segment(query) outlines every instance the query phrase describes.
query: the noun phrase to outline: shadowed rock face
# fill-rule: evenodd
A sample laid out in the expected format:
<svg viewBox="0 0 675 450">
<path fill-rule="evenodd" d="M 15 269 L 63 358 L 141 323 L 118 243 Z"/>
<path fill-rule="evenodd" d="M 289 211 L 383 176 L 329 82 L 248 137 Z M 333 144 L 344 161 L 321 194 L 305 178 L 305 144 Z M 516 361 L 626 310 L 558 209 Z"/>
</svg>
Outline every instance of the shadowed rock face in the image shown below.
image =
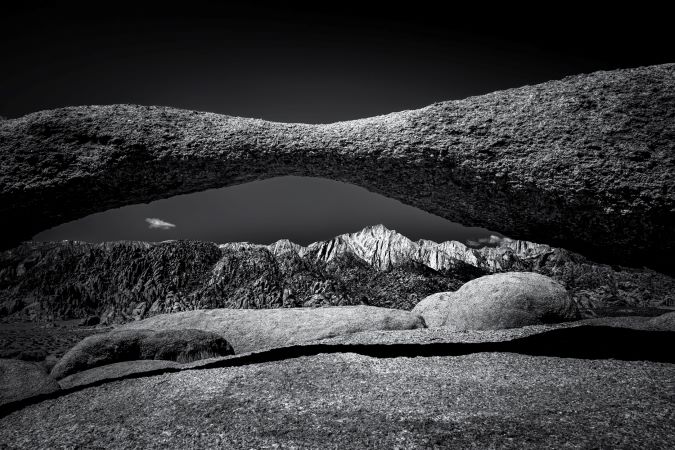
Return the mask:
<svg viewBox="0 0 675 450">
<path fill-rule="evenodd" d="M 175 328 L 169 331 L 157 331 L 140 329 L 117 331 L 87 337 L 67 352 L 51 371 L 51 377 L 58 379 L 91 368 L 124 361 L 147 360 L 162 360 L 175 361 L 183 363 L 209 358 L 234 354 L 232 347 L 223 337 L 214 333 L 196 329 Z"/>
<path fill-rule="evenodd" d="M 675 127 L 675 64 L 597 73 L 455 101 L 435 104 L 425 108 L 366 119 L 323 125 L 285 124 L 162 107 L 146 107 L 123 105 L 74 107 L 39 112 L 12 120 L 0 121 L 0 209 L 8 229 L 1 238 L 5 249 L 45 228 L 109 208 L 282 175 L 318 176 L 356 184 L 457 222 L 497 230 L 509 236 L 569 248 L 602 260 L 634 265 L 663 260 L 675 250 L 671 229 L 675 219 L 674 167 Z"/>
</svg>

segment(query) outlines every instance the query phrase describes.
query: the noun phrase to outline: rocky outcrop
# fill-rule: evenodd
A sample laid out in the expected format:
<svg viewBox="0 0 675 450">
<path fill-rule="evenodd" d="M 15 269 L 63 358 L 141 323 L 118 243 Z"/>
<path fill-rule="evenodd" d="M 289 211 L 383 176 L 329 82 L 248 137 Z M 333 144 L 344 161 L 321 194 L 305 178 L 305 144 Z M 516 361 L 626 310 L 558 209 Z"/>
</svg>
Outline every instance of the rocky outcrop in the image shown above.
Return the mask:
<svg viewBox="0 0 675 450">
<path fill-rule="evenodd" d="M 656 317 L 649 320 L 649 326 L 653 327 L 660 330 L 667 331 L 675 331 L 675 312 L 671 312 Z"/>
<path fill-rule="evenodd" d="M 72 374 L 97 367 L 125 361 L 148 360 L 161 360 L 174 361 L 182 363 L 203 359 L 234 354 L 231 345 L 221 336 L 211 332 L 183 327 L 166 330 L 137 329 L 117 331 L 87 337 L 67 352 L 52 369 L 51 376 L 56 379 L 60 379 Z"/>
<path fill-rule="evenodd" d="M 194 328 L 217 333 L 231 343 L 237 354 L 252 351 L 286 346 L 364 331 L 389 330 L 407 330 L 425 328 L 424 321 L 418 316 L 407 311 L 365 306 L 347 306 L 341 307 L 252 310 L 220 309 L 191 311 L 181 313 L 160 315 L 123 325 L 122 330 L 148 329 L 169 331 L 185 328 Z"/>
<path fill-rule="evenodd" d="M 468 282 L 455 292 L 436 294 L 421 301 L 412 311 L 422 316 L 428 326 L 443 326 L 455 331 L 478 330 L 496 330 L 560 322 L 579 318 L 576 306 L 563 286 L 548 277 L 534 273 L 511 272 L 485 276 Z"/>
<path fill-rule="evenodd" d="M 73 107 L 35 113 L 0 123 L 0 212 L 5 219 L 2 243 L 6 249 L 48 227 L 98 211 L 208 189 L 282 175 L 300 175 L 324 177 L 356 184 L 457 222 L 497 230 L 509 236 L 571 249 L 599 260 L 633 266 L 648 264 L 667 269 L 666 261 L 675 251 L 674 222 L 675 64 L 582 75 L 461 100 L 434 104 L 425 108 L 359 120 L 323 125 L 287 124 L 169 108 L 122 105 Z"/>
<path fill-rule="evenodd" d="M 25 361 L 10 359 L 0 359 L 0 408 L 4 405 L 40 395 L 50 394 L 60 389 L 59 384 L 52 378 L 48 375 L 42 367 L 35 363 Z"/>
<path fill-rule="evenodd" d="M 578 254 L 544 245 L 499 238 L 493 246 L 472 248 L 455 241 L 437 243 L 426 240 L 413 241 L 380 225 L 304 247 L 284 240 L 267 246 L 243 243 L 217 244 L 191 241 L 171 241 L 159 243 L 125 242 L 94 244 L 79 242 L 30 242 L 0 254 L 0 316 L 9 319 L 45 320 L 97 316 L 105 323 L 127 322 L 158 314 L 208 308 L 264 308 L 366 304 L 388 308 L 411 309 L 421 300 L 431 294 L 456 290 L 466 282 L 486 274 L 513 271 L 537 272 L 555 279 L 565 285 L 580 308 L 601 314 L 603 310 L 624 307 L 653 307 L 675 305 L 675 279 L 649 269 L 631 269 L 594 263 Z"/>
</svg>

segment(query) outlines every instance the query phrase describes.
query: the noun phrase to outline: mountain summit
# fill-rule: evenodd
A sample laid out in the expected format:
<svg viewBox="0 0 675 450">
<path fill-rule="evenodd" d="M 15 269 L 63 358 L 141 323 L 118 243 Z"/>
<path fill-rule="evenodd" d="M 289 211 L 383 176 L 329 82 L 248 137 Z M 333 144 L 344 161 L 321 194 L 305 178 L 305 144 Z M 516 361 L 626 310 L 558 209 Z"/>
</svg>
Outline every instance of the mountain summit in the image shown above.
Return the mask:
<svg viewBox="0 0 675 450">
<path fill-rule="evenodd" d="M 463 263 L 490 272 L 508 270 L 512 265 L 512 257 L 521 259 L 537 257 L 553 250 L 550 246 L 505 238 L 499 240 L 498 245 L 479 248 L 472 248 L 458 241 L 447 241 L 439 243 L 429 240 L 422 239 L 414 241 L 382 224 L 365 227 L 359 231 L 340 235 L 330 240 L 316 242 L 304 247 L 284 239 L 266 247 L 275 254 L 286 251 L 293 251 L 302 256 L 310 255 L 315 259 L 327 262 L 348 253 L 354 255 L 375 269 L 383 271 L 412 263 L 418 263 L 437 271 L 445 271 L 456 267 Z"/>
</svg>

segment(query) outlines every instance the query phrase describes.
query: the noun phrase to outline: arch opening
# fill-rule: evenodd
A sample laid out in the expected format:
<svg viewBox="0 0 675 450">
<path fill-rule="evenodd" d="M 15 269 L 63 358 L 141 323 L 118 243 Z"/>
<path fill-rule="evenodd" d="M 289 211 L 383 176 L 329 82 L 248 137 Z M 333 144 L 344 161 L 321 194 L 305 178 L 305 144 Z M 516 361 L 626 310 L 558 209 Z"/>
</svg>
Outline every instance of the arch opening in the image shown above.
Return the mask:
<svg viewBox="0 0 675 450">
<path fill-rule="evenodd" d="M 6 250 L 46 228 L 108 209 L 285 175 L 313 176 L 348 182 L 459 223 L 496 230 L 512 238 L 568 249 L 600 262 L 672 272 L 671 255 L 675 252 L 673 194 L 673 123 L 668 113 L 675 105 L 673 85 L 675 65 L 666 65 L 594 73 L 423 108 L 353 121 L 321 125 L 269 122 L 173 108 L 126 105 L 85 106 L 46 111 L 0 122 L 0 138 L 5 176 L 0 182 L 0 214 L 6 217 L 0 243 Z"/>
<path fill-rule="evenodd" d="M 352 184 L 317 177 L 283 176 L 222 188 L 181 195 L 144 204 L 130 205 L 97 213 L 41 231 L 33 236 L 32 240 L 39 241 L 75 240 L 95 243 L 108 241 L 129 240 L 154 242 L 168 240 L 194 240 L 219 243 L 242 242 L 269 244 L 284 238 L 301 245 L 333 238 L 338 235 L 380 224 L 397 231 L 413 240 L 424 239 L 440 242 L 453 240 L 474 246 L 489 242 L 491 236 L 503 237 L 499 232 L 478 227 L 467 227 Z"/>
</svg>

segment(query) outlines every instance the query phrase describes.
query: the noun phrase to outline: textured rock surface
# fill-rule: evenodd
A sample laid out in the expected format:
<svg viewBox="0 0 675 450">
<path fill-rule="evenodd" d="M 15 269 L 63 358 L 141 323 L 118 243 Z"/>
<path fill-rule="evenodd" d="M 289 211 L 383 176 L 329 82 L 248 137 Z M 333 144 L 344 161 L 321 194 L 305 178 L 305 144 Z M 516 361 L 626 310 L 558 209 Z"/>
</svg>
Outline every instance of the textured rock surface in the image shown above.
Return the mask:
<svg viewBox="0 0 675 450">
<path fill-rule="evenodd" d="M 580 308 L 588 312 L 604 315 L 622 307 L 655 307 L 675 305 L 675 279 L 655 271 L 597 264 L 575 253 L 541 244 L 503 239 L 496 245 L 473 249 L 457 241 L 438 243 L 426 240 L 414 241 L 382 226 L 375 226 L 303 247 L 284 240 L 266 246 L 240 243 L 218 245 L 203 242 L 173 241 L 160 243 L 126 242 L 95 244 L 72 242 L 27 243 L 11 250 L 0 252 L 0 316 L 12 320 L 52 320 L 56 318 L 85 318 L 94 314 L 107 323 L 119 323 L 163 313 L 212 308 L 262 308 L 364 304 L 409 310 L 429 294 L 456 290 L 467 281 L 489 273 L 505 271 L 532 271 L 552 277 L 565 285 Z"/>
<path fill-rule="evenodd" d="M 182 367 L 181 363 L 165 360 L 135 360 L 133 361 L 126 361 L 110 364 L 89 369 L 72 374 L 59 380 L 58 383 L 62 389 L 68 389 L 79 386 L 102 382 L 106 380 L 111 380 L 123 378 L 132 374 L 138 376 L 146 373 L 149 377 L 151 373 L 167 369 L 177 369 Z"/>
<path fill-rule="evenodd" d="M 222 336 L 232 344 L 236 353 L 279 347 L 363 331 L 384 330 L 402 330 L 424 328 L 424 321 L 418 316 L 407 311 L 396 310 L 369 306 L 346 306 L 342 307 L 252 310 L 220 309 L 191 311 L 172 314 L 165 314 L 126 324 L 119 328 L 125 330 L 136 329 L 172 330 L 184 328 L 195 328 L 214 332 Z"/>
<path fill-rule="evenodd" d="M 431 295 L 425 298 L 416 305 L 412 310 L 412 312 L 423 317 L 428 328 L 434 328 L 442 326 L 447 319 L 450 310 L 453 292 L 440 292 Z"/>
<path fill-rule="evenodd" d="M 72 374 L 57 381 L 63 390 L 74 387 L 109 382 L 129 377 L 149 376 L 182 370 L 198 370 L 208 368 L 238 366 L 323 353 L 353 352 L 370 356 L 377 354 L 388 357 L 440 356 L 499 351 L 544 356 L 600 359 L 605 358 L 667 362 L 674 358 L 667 356 L 672 340 L 675 336 L 635 334 L 630 330 L 647 331 L 673 331 L 651 323 L 652 318 L 634 316 L 588 319 L 579 321 L 495 330 L 477 330 L 455 331 L 445 327 L 398 330 L 379 330 L 358 332 L 312 341 L 306 341 L 290 347 L 260 350 L 181 363 L 167 360 L 143 360 L 125 361 L 92 368 Z M 614 327 L 623 329 L 613 333 Z M 477 348 L 470 344 L 481 344 Z"/>
<path fill-rule="evenodd" d="M 123 105 L 74 107 L 38 112 L 16 119 L 0 121 L 0 212 L 6 219 L 2 241 L 6 249 L 48 227 L 105 209 L 280 175 L 302 175 L 324 177 L 357 184 L 457 222 L 494 229 L 512 237 L 564 247 L 614 263 L 633 265 L 664 263 L 675 251 L 674 222 L 675 64 L 596 73 L 449 102 L 439 103 L 417 110 L 328 125 L 285 124 L 162 107 L 144 107 Z"/>
<path fill-rule="evenodd" d="M 360 345 L 389 344 L 415 344 L 420 345 L 446 343 L 461 343 L 465 344 L 478 343 L 490 343 L 511 341 L 556 330 L 565 330 L 578 327 L 609 327 L 645 331 L 669 331 L 650 324 L 652 317 L 631 316 L 633 317 L 612 317 L 585 319 L 576 321 L 526 326 L 515 328 L 488 330 L 468 330 L 458 331 L 445 327 L 431 327 L 423 329 L 392 331 L 368 331 L 338 336 L 322 340 L 317 343 L 334 345 L 341 344 Z M 599 336 L 605 331 L 598 331 Z"/>
<path fill-rule="evenodd" d="M 9 359 L 0 359 L 0 406 L 39 395 L 52 393 L 60 389 L 59 384 L 47 374 L 43 368 L 37 364 L 31 362 Z"/>
<path fill-rule="evenodd" d="M 130 329 L 89 336 L 69 350 L 54 367 L 51 372 L 52 377 L 60 379 L 72 374 L 96 367 L 124 361 L 147 360 L 162 360 L 182 362 L 190 362 L 196 360 L 228 355 L 234 353 L 230 344 L 221 335 L 188 327 L 177 327 L 167 330 Z"/>
<path fill-rule="evenodd" d="M 578 313 L 575 305 L 564 286 L 545 276 L 534 273 L 510 272 L 481 277 L 465 284 L 456 292 L 443 295 L 435 295 L 423 300 L 411 311 L 423 316 L 426 322 L 428 316 L 430 322 L 429 326 L 445 326 L 457 331 L 470 330 L 493 330 L 559 322 L 578 318 Z"/>
<path fill-rule="evenodd" d="M 456 357 L 378 359 L 351 354 L 322 355 L 241 367 L 183 372 L 105 384 L 32 405 L 0 419 L 0 441 L 11 448 L 59 447 L 134 448 L 441 448 L 674 448 L 675 432 L 672 427 L 675 368 L 673 364 L 533 357 L 504 353 L 485 353 Z"/>
<path fill-rule="evenodd" d="M 650 319 L 649 325 L 657 329 L 668 331 L 675 331 L 675 311 L 670 313 L 664 314 L 660 316 Z"/>
</svg>

